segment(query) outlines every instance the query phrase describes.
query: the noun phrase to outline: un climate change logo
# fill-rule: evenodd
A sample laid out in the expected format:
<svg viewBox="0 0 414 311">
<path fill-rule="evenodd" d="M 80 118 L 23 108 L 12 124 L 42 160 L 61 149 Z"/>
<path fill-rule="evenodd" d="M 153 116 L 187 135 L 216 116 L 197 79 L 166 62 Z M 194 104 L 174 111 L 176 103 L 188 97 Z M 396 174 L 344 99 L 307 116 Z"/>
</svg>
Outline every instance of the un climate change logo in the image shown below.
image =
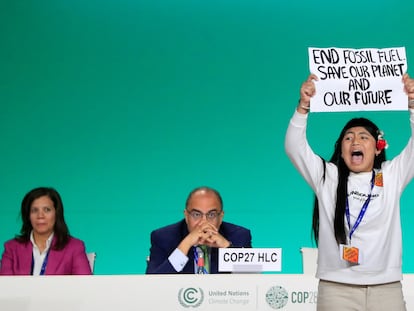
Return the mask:
<svg viewBox="0 0 414 311">
<path fill-rule="evenodd" d="M 194 308 L 200 306 L 204 299 L 204 294 L 201 288 L 189 288 L 183 289 L 182 287 L 179 291 L 178 296 L 179 303 L 184 307 L 187 308 L 192 307 Z"/>
<path fill-rule="evenodd" d="M 280 309 L 284 307 L 287 304 L 288 300 L 288 293 L 283 287 L 279 286 L 273 286 L 267 291 L 266 296 L 266 301 L 269 305 L 271 307 L 274 309 Z"/>
</svg>

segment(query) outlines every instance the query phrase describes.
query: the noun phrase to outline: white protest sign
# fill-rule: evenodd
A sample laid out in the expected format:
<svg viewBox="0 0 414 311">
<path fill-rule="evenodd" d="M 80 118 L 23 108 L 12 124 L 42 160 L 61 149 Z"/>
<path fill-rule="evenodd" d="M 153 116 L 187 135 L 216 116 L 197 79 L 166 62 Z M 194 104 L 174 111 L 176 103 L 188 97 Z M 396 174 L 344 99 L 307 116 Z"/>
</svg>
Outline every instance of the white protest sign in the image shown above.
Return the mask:
<svg viewBox="0 0 414 311">
<path fill-rule="evenodd" d="M 365 49 L 329 48 L 316 48 L 310 47 L 308 51 L 310 72 L 316 75 L 319 79 L 315 81 L 316 93 L 311 99 L 310 108 L 312 112 L 374 111 L 383 110 L 408 110 L 407 97 L 403 89 L 402 76 L 407 70 L 406 52 L 404 47 L 377 49 L 369 48 Z"/>
<path fill-rule="evenodd" d="M 268 271 L 278 272 L 281 271 L 282 257 L 282 248 L 219 248 L 219 257 L 218 270 L 221 272 L 258 272 L 256 273 Z"/>
</svg>

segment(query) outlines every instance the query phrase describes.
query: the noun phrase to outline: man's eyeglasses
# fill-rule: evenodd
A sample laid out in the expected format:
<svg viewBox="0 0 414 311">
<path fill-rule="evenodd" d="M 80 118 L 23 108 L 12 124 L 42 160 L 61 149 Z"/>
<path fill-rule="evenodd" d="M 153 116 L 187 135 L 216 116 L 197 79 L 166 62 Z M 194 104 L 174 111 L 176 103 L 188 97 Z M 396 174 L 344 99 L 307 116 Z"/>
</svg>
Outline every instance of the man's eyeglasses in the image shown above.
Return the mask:
<svg viewBox="0 0 414 311">
<path fill-rule="evenodd" d="M 199 211 L 195 210 L 190 211 L 186 209 L 187 213 L 189 213 L 192 218 L 197 221 L 198 220 L 202 219 L 205 215 L 208 221 L 212 221 L 216 219 L 220 214 L 221 216 L 222 211 L 219 211 L 213 210 L 206 213 L 205 214 Z"/>
</svg>

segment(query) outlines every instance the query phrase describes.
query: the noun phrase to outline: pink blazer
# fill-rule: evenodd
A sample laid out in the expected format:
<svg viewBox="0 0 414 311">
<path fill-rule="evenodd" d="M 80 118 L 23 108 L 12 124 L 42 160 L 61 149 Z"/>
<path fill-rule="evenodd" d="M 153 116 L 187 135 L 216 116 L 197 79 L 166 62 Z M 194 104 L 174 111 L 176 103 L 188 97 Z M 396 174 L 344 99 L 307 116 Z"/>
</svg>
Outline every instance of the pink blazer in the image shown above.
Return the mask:
<svg viewBox="0 0 414 311">
<path fill-rule="evenodd" d="M 68 244 L 61 250 L 54 250 L 53 247 L 56 237 L 54 237 L 48 258 L 45 275 L 92 275 L 89 263 L 87 258 L 83 241 L 72 237 L 70 237 Z M 19 243 L 17 240 L 13 239 L 8 241 L 3 245 L 5 249 L 1 260 L 0 275 L 31 275 L 32 255 L 32 249 L 33 247 L 31 242 L 25 243 Z"/>
</svg>

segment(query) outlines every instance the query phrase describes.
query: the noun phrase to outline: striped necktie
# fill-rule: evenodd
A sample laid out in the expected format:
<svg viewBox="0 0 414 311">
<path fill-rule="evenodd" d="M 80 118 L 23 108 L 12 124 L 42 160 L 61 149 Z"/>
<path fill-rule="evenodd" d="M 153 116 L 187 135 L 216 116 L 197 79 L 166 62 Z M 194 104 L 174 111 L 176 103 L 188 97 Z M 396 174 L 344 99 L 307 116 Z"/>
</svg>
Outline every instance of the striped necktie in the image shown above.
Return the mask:
<svg viewBox="0 0 414 311">
<path fill-rule="evenodd" d="M 204 245 L 199 245 L 200 249 L 203 251 L 204 257 L 204 263 L 205 273 L 208 274 L 210 273 L 210 260 L 209 255 L 208 246 Z"/>
</svg>

